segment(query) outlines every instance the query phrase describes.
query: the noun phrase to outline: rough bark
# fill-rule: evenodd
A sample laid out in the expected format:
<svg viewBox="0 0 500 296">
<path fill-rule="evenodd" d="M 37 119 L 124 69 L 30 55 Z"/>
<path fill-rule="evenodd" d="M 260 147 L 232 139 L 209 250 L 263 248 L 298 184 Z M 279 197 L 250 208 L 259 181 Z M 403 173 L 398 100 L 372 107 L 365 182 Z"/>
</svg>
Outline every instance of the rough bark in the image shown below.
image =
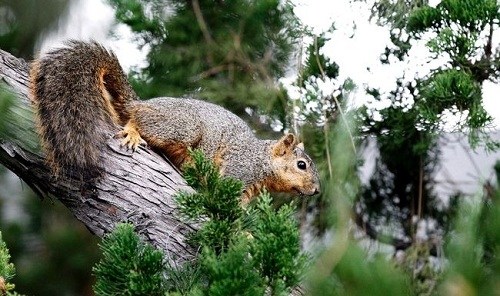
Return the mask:
<svg viewBox="0 0 500 296">
<path fill-rule="evenodd" d="M 28 65 L 24 60 L 19 59 L 0 49 L 0 81 L 8 86 L 2 88 L 13 94 L 7 114 L 0 114 L 8 126 L 6 135 L 0 134 L 0 163 L 16 174 L 41 197 L 51 196 L 62 202 L 90 231 L 99 236 L 112 231 L 116 223 L 129 221 L 134 224 L 138 233 L 147 241 L 158 248 L 164 250 L 167 260 L 175 267 L 194 257 L 196 250 L 185 243 L 185 236 L 195 228 L 182 220 L 177 213 L 173 195 L 180 190 L 188 191 L 192 190 L 166 159 L 146 148 L 141 148 L 135 153 L 128 152 L 119 146 L 120 141 L 112 138 L 113 132 L 109 131 L 108 149 L 103 155 L 106 171 L 104 178 L 97 183 L 95 190 L 82 190 L 79 181 L 66 178 L 53 178 L 49 169 L 44 163 L 43 157 L 38 146 L 38 142 L 33 120 L 33 113 L 28 95 Z M 0 97 L 0 103 L 9 97 L 2 93 Z"/>
</svg>

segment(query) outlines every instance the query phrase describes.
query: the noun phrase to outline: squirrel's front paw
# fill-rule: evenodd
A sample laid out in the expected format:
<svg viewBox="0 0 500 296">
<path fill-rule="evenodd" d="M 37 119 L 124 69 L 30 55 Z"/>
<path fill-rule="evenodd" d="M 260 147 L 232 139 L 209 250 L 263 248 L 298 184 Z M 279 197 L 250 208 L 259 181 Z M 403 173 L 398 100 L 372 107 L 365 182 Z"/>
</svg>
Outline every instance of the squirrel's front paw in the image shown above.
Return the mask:
<svg viewBox="0 0 500 296">
<path fill-rule="evenodd" d="M 145 140 L 143 140 L 136 128 L 132 125 L 128 123 L 129 124 L 126 124 L 123 130 L 119 132 L 115 135 L 115 138 L 123 138 L 121 141 L 121 146 L 126 147 L 128 151 L 129 150 L 136 151 L 139 146 L 146 146 L 147 144 Z"/>
</svg>

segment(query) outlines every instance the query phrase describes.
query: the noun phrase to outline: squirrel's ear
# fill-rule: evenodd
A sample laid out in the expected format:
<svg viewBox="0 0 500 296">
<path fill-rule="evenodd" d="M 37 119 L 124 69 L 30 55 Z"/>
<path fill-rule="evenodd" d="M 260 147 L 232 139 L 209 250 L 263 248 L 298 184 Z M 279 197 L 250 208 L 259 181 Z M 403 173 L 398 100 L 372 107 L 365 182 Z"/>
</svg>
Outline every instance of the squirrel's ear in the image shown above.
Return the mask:
<svg viewBox="0 0 500 296">
<path fill-rule="evenodd" d="M 275 145 L 273 149 L 273 151 L 275 155 L 280 156 L 285 154 L 289 151 L 292 151 L 297 145 L 297 138 L 292 134 L 287 134 L 281 138 Z"/>
<path fill-rule="evenodd" d="M 296 146 L 302 150 L 304 150 L 304 146 L 303 142 L 301 142 L 296 145 Z"/>
</svg>

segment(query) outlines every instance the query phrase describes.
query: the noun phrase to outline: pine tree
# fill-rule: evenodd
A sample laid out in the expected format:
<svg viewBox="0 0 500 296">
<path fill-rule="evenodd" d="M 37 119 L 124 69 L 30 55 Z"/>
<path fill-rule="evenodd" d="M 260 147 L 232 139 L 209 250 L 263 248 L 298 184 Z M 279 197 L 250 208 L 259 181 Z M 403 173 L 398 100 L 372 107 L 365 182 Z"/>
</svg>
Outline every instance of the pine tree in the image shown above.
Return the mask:
<svg viewBox="0 0 500 296">
<path fill-rule="evenodd" d="M 149 245 L 141 241 L 136 233 L 135 235 L 132 224 L 121 224 L 116 227 L 115 231 L 102 240 L 100 246 L 103 253 L 103 259 L 92 269 L 96 277 L 96 282 L 94 286 L 94 291 L 96 295 L 164 295 L 163 260 L 163 254 Z"/>
<path fill-rule="evenodd" d="M 272 200 L 268 193 L 261 194 L 256 203 L 243 210 L 239 202 L 243 183 L 219 175 L 217 168 L 202 156 L 202 152 L 194 151 L 192 155 L 193 165 L 185 169 L 185 176 L 189 185 L 196 189 L 198 193 L 179 195 L 178 200 L 181 212 L 187 217 L 195 221 L 203 221 L 203 226 L 193 237 L 193 241 L 204 247 L 200 259 L 200 267 L 208 285 L 208 294 L 223 295 L 258 295 L 265 291 L 270 291 L 271 295 L 280 295 L 290 290 L 299 284 L 306 257 L 301 253 L 297 224 L 293 217 L 294 207 L 285 205 L 276 210 L 272 206 Z M 199 289 L 203 290 L 204 283 Z"/>
<path fill-rule="evenodd" d="M 368 110 L 365 116 L 366 134 L 376 136 L 379 150 L 381 155 L 376 164 L 376 172 L 360 199 L 358 205 L 359 224 L 380 237 L 379 229 L 390 225 L 403 231 L 404 239 L 388 239 L 398 248 L 406 248 L 415 242 L 416 225 L 411 219 L 435 219 L 438 223 L 436 235 L 449 229 L 458 195 L 451 196 L 450 207 L 442 208 L 433 189 L 433 175 L 440 156 L 437 140 L 444 130 L 451 130 L 445 114 L 451 114 L 460 119 L 451 129 L 466 132 L 473 146 L 482 145 L 495 150 L 499 145 L 487 137 L 492 118 L 485 111 L 482 100 L 481 85 L 485 80 L 497 80 L 500 74 L 493 65 L 498 64 L 500 51 L 495 52 L 491 44 L 495 25 L 499 20 L 499 6 L 497 1 L 465 1 L 443 0 L 435 7 L 430 7 L 427 1 L 398 1 L 378 1 L 373 8 L 374 14 L 380 23 L 390 27 L 392 45 L 382 56 L 382 62 L 388 63 L 390 56 L 402 60 L 409 60 L 408 52 L 417 41 L 426 42 L 433 59 L 445 61 L 427 75 L 408 82 L 402 78 L 397 81 L 397 89 L 387 94 L 381 94 L 377 89 L 369 89 L 368 93 L 378 101 L 390 99 L 391 106 L 379 112 Z M 382 116 L 381 120 L 372 119 L 374 112 Z"/>
<path fill-rule="evenodd" d="M 201 251 L 196 261 L 179 268 L 167 267 L 163 265 L 163 254 L 142 242 L 129 224 L 119 225 L 114 232 L 104 239 L 101 245 L 103 259 L 93 268 L 97 279 L 94 289 L 96 295 L 163 295 L 167 293 L 179 293 L 185 295 L 263 295 L 268 292 L 272 295 L 283 295 L 299 284 L 306 260 L 299 247 L 299 234 L 296 221 L 293 216 L 293 206 L 283 206 L 275 210 L 271 204 L 272 198 L 267 194 L 261 195 L 258 202 L 243 210 L 239 203 L 242 187 L 241 182 L 220 176 L 217 168 L 198 151 L 192 152 L 193 164 L 185 169 L 185 177 L 189 184 L 198 191 L 194 194 L 180 193 L 177 198 L 181 214 L 192 221 L 200 224 L 201 228 L 192 235 L 190 239 Z"/>
<path fill-rule="evenodd" d="M 2 234 L 0 232 L 0 295 L 10 295 L 14 296 L 19 294 L 13 291 L 15 285 L 11 281 L 14 277 L 15 273 L 15 269 L 14 265 L 10 261 L 10 255 L 6 245 L 2 238 Z"/>
</svg>

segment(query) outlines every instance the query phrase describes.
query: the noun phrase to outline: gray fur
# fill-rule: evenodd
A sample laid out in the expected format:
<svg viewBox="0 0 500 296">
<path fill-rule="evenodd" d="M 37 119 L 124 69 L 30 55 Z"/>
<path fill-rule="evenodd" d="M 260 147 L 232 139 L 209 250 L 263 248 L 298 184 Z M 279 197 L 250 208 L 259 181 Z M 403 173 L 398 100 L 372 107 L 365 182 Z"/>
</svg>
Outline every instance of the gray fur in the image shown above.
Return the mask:
<svg viewBox="0 0 500 296">
<path fill-rule="evenodd" d="M 135 101 L 131 104 L 143 114 L 135 120 L 141 128 L 143 138 L 147 138 L 148 134 L 155 137 L 182 142 L 188 146 L 202 150 L 209 159 L 215 159 L 218 151 L 225 151 L 222 155 L 223 163 L 238 164 L 221 168 L 225 175 L 241 180 L 246 186 L 272 175 L 270 153 L 270 148 L 276 141 L 258 139 L 244 121 L 234 114 L 219 106 L 205 101 L 187 98 L 175 98 L 163 97 L 142 101 Z M 144 111 L 148 113 L 145 117 Z"/>
</svg>

